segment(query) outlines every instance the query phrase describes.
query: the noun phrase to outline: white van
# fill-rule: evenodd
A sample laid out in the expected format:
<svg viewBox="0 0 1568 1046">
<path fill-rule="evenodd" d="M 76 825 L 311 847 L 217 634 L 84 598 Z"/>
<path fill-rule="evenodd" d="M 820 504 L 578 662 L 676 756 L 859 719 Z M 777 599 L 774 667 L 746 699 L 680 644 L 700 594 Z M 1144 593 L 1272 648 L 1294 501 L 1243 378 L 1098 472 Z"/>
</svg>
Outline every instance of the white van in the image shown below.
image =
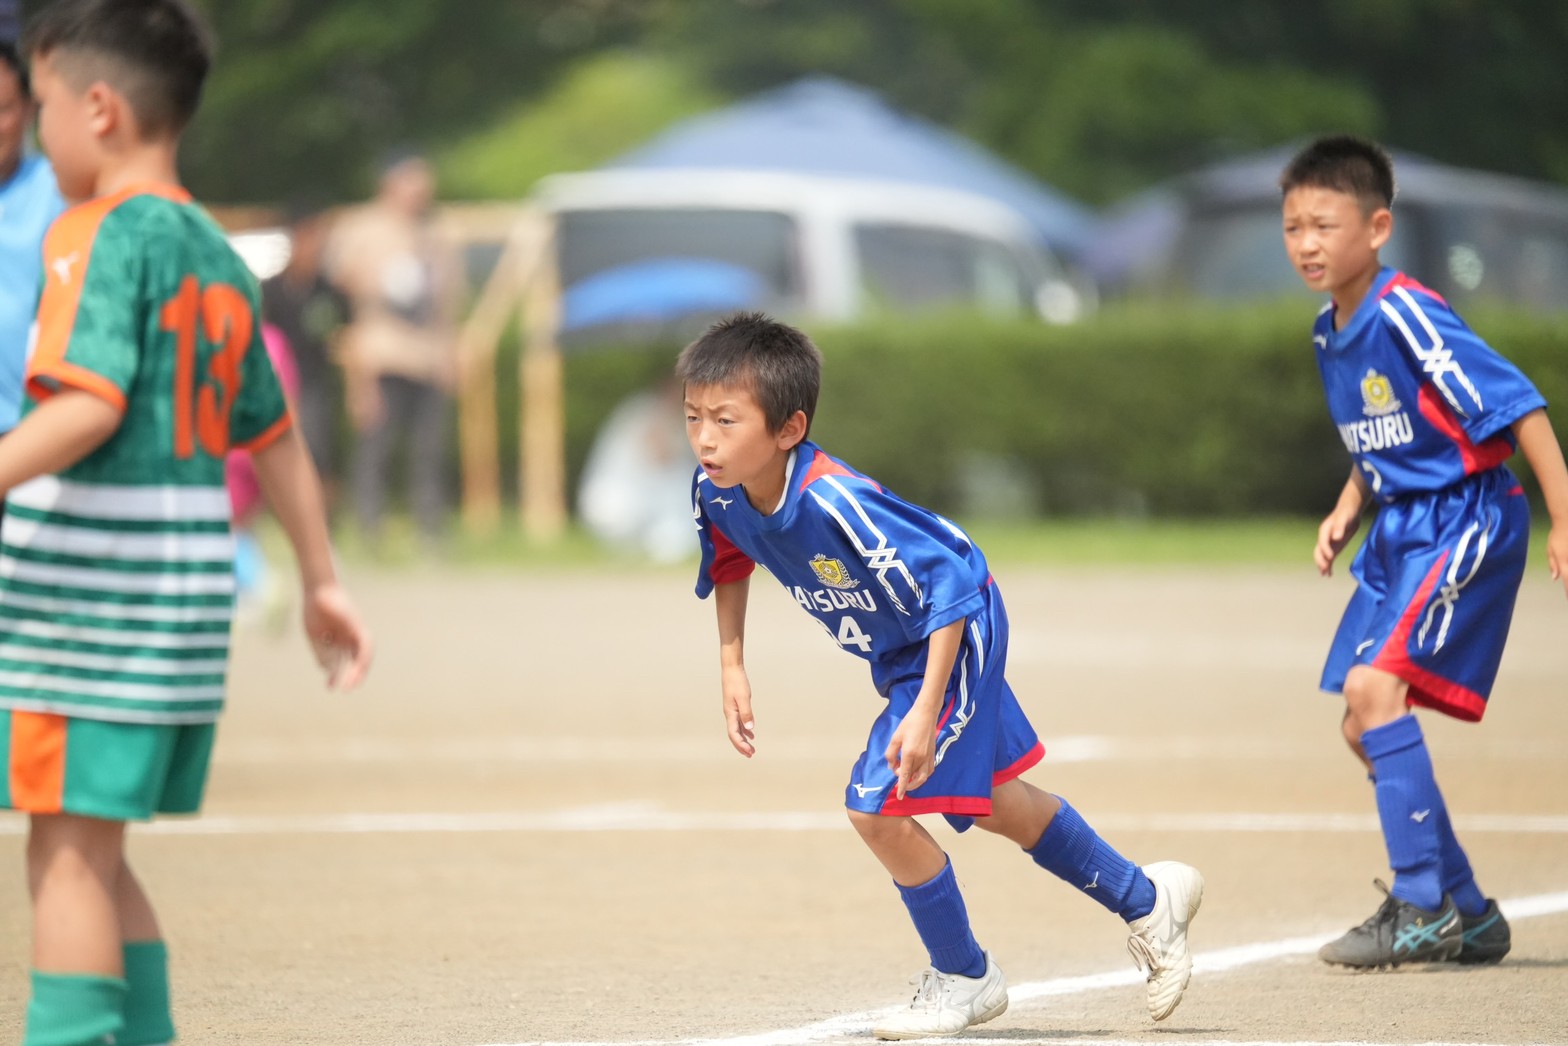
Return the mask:
<svg viewBox="0 0 1568 1046">
<path fill-rule="evenodd" d="M 1040 246 L 1023 218 L 1002 203 L 968 192 L 865 179 L 754 171 L 628 168 L 550 176 L 538 184 L 531 201 L 556 217 L 559 266 L 568 330 L 602 321 L 623 324 L 636 317 L 617 312 L 615 294 L 659 295 L 661 286 L 676 286 L 683 271 L 697 279 L 705 272 L 749 305 L 788 317 L 837 321 L 931 307 L 966 307 L 1001 316 L 1032 315 L 1057 324 L 1076 320 L 1093 307 L 1093 293 L 1075 284 L 1061 264 Z M 722 288 L 709 311 L 723 311 L 741 302 L 724 303 Z M 684 304 L 674 300 L 667 315 L 651 318 L 671 320 Z M 689 312 L 704 312 L 697 294 Z"/>
</svg>

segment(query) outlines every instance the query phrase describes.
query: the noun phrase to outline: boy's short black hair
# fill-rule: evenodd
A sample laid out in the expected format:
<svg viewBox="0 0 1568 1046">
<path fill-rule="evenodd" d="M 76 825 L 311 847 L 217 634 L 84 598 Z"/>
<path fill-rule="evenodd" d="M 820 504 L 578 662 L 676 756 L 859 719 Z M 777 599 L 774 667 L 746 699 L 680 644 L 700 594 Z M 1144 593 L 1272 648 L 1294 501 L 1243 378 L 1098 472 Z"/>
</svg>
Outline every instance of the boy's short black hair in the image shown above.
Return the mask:
<svg viewBox="0 0 1568 1046">
<path fill-rule="evenodd" d="M 821 383 L 821 353 L 808 336 L 801 331 L 758 312 L 740 312 L 717 322 L 682 351 L 676 365 L 676 376 L 683 386 L 703 385 L 746 386 L 762 408 L 770 432 L 777 432 L 797 410 L 805 413 L 808 431 L 815 410 Z"/>
<path fill-rule="evenodd" d="M 1345 193 L 1356 198 L 1363 213 L 1369 215 L 1378 209 L 1391 207 L 1396 191 L 1392 160 L 1383 148 L 1371 140 L 1349 135 L 1336 135 L 1319 138 L 1297 153 L 1284 170 L 1280 179 L 1281 193 L 1286 194 L 1298 187 L 1316 187 Z"/>
<path fill-rule="evenodd" d="M 52 67 L 82 87 L 101 79 L 127 98 L 143 133 L 148 136 L 179 135 L 194 114 L 212 59 L 213 44 L 205 23 L 184 0 L 55 0 L 30 21 L 26 34 L 26 53 L 50 58 Z"/>
<path fill-rule="evenodd" d="M 0 40 L 0 66 L 7 67 L 17 79 L 21 93 L 24 99 L 30 95 L 30 82 L 26 67 L 16 46 L 11 40 Z"/>
</svg>

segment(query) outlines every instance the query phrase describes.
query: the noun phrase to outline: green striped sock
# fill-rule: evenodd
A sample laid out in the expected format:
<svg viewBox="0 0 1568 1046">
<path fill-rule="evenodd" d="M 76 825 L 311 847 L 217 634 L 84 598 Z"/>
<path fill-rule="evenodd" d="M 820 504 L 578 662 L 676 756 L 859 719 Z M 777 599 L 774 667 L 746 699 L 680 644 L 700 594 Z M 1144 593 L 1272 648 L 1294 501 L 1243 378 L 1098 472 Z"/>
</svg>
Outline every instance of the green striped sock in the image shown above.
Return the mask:
<svg viewBox="0 0 1568 1046">
<path fill-rule="evenodd" d="M 123 979 L 91 974 L 47 973 L 34 970 L 31 975 L 32 989 L 22 1046 L 109 1046 L 124 1026 L 123 1010 L 127 989 Z"/>
</svg>

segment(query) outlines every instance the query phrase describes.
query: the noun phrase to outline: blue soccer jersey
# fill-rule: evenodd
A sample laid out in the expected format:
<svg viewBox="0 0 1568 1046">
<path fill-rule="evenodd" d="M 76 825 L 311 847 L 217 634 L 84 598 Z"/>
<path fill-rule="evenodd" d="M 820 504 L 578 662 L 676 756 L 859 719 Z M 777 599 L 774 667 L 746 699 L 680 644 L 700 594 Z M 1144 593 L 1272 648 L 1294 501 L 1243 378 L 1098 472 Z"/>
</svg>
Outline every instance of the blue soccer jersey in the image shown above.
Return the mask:
<svg viewBox="0 0 1568 1046">
<path fill-rule="evenodd" d="M 788 460 L 783 503 L 769 516 L 754 510 L 741 490 L 716 487 L 699 469 L 694 482 L 694 511 L 703 552 L 696 594 L 705 598 L 716 585 L 748 577 L 756 563 L 765 566 L 844 650 L 871 661 L 878 688 L 924 658 L 924 639 L 942 627 L 982 609 L 981 591 L 990 581 L 985 556 L 956 525 L 936 514 L 904 501 L 809 442 L 802 442 Z"/>
<path fill-rule="evenodd" d="M 1378 501 L 1391 502 L 1409 494 L 1444 490 L 1471 476 L 1502 464 L 1516 449 L 1510 425 L 1546 403 L 1529 380 L 1469 329 L 1442 298 L 1401 273 L 1387 267 L 1380 272 L 1369 294 L 1343 329 L 1335 331 L 1332 305 L 1321 311 L 1314 326 L 1314 343 L 1331 415 L 1346 446 Z"/>
</svg>

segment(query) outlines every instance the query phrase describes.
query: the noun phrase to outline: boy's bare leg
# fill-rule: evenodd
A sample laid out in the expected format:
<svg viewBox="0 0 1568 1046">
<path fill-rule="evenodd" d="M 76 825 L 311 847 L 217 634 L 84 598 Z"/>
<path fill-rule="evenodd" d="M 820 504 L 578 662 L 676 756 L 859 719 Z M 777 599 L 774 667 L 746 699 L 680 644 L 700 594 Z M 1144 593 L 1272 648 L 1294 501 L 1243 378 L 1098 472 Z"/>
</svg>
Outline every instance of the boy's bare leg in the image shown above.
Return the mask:
<svg viewBox="0 0 1568 1046">
<path fill-rule="evenodd" d="M 1347 706 L 1346 738 L 1354 745 L 1361 744 L 1361 736 L 1371 729 L 1389 724 L 1407 713 L 1406 696 L 1410 685 L 1406 681 L 1392 674 L 1368 665 L 1357 665 L 1348 672 L 1343 690 Z"/>
<path fill-rule="evenodd" d="M 924 827 L 910 817 L 877 815 L 851 810 L 848 815 L 857 832 L 873 853 L 882 863 L 896 883 L 907 888 L 924 884 L 941 874 L 947 863 L 947 856 L 942 848 Z"/>
<path fill-rule="evenodd" d="M 64 814 L 32 815 L 27 857 L 30 890 L 34 909 L 33 965 L 35 970 L 98 975 L 117 978 L 123 976 L 121 923 L 117 907 L 123 863 L 123 823 Z"/>
<path fill-rule="evenodd" d="M 119 914 L 121 939 L 126 942 L 161 940 L 161 931 L 154 911 L 148 898 L 134 873 L 122 858 L 116 889 L 116 906 Z"/>
<path fill-rule="evenodd" d="M 1007 838 L 1026 850 L 1032 850 L 1061 808 L 1061 802 L 1056 796 L 1019 779 L 1014 779 L 994 787 L 992 794 L 992 814 L 988 817 L 975 818 L 975 824 L 984 830 Z"/>
</svg>

